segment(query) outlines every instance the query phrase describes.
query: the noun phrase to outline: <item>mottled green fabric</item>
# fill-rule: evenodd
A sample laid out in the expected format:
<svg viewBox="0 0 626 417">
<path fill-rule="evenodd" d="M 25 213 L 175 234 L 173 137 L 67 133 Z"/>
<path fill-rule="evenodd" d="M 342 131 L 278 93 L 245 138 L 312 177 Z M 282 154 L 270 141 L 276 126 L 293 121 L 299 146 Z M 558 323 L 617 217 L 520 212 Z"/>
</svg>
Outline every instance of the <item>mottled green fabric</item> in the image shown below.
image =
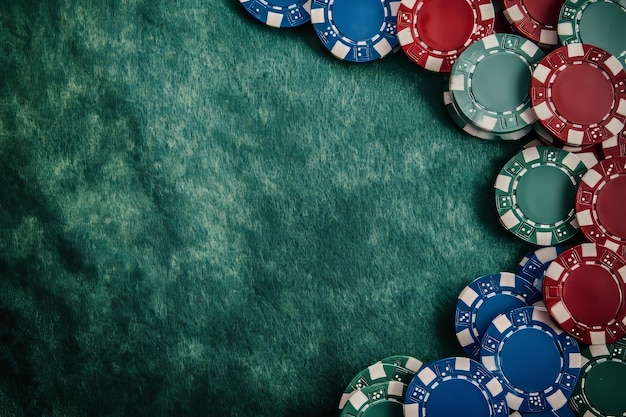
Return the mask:
<svg viewBox="0 0 626 417">
<path fill-rule="evenodd" d="M 0 9 L 0 416 L 334 416 L 343 389 L 356 372 L 386 355 L 409 354 L 426 361 L 461 353 L 454 335 L 454 305 L 459 291 L 474 277 L 513 268 L 528 247 L 500 227 L 493 202 L 493 182 L 502 165 L 522 146 L 518 143 L 489 142 L 471 138 L 452 125 L 441 101 L 446 77 L 417 68 L 401 52 L 371 64 L 347 64 L 332 57 L 322 46 L 310 25 L 293 30 L 274 30 L 251 19 L 237 0 L 40 0 L 1 0 Z"/>
</svg>

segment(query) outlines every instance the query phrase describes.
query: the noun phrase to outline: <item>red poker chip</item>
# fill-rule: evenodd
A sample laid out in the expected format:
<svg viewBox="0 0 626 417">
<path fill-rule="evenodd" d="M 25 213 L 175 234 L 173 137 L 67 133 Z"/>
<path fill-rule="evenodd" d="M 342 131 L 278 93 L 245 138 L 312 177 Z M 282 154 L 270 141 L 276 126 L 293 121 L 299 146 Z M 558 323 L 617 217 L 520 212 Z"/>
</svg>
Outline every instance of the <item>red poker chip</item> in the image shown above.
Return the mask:
<svg viewBox="0 0 626 417">
<path fill-rule="evenodd" d="M 523 36 L 541 45 L 552 46 L 559 44 L 557 29 L 559 14 L 564 0 L 502 0 L 504 7 L 504 15 L 514 29 Z"/>
<path fill-rule="evenodd" d="M 602 149 L 604 157 L 608 158 L 620 156 L 626 156 L 626 127 L 615 137 L 608 140 L 602 142 Z"/>
<path fill-rule="evenodd" d="M 544 302 L 551 315 L 567 333 L 586 344 L 606 344 L 615 342 L 626 335 L 626 304 L 624 300 L 626 293 L 626 261 L 612 250 L 594 243 L 585 243 L 565 251 L 552 262 L 544 274 L 543 289 Z"/>
<path fill-rule="evenodd" d="M 576 217 L 582 231 L 589 240 L 611 249 L 626 258 L 626 157 L 614 157 L 600 162 L 587 171 L 583 176 L 576 195 Z"/>
<path fill-rule="evenodd" d="M 425 69 L 436 72 L 450 72 L 454 63 L 462 51 L 466 49 L 469 45 L 493 32 L 495 11 L 491 0 L 402 0 L 397 15 L 397 33 L 400 45 L 407 56 L 413 61 Z"/>
<path fill-rule="evenodd" d="M 608 140 L 619 134 L 624 127 L 626 119 L 626 73 L 620 62 L 614 56 L 600 48 L 585 44 L 569 44 L 550 53 L 535 67 L 531 84 L 531 102 L 539 121 L 552 135 L 570 145 L 580 147 Z"/>
</svg>

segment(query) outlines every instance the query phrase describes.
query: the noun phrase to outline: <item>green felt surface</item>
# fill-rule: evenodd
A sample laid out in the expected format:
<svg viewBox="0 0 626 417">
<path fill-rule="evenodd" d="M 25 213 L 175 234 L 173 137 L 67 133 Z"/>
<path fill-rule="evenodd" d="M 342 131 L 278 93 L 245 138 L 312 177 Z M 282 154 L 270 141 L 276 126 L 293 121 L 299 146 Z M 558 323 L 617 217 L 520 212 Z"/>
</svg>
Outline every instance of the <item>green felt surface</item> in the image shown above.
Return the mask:
<svg viewBox="0 0 626 417">
<path fill-rule="evenodd" d="M 503 165 L 522 145 L 470 138 L 451 123 L 441 100 L 446 77 L 421 70 L 400 52 L 371 64 L 349 64 L 336 60 L 322 46 L 310 25 L 294 30 L 275 30 L 252 20 L 236 0 L 113 0 L 97 2 L 49 0 L 0 1 L 0 382 L 1 416 L 334 416 L 343 389 L 357 371 L 386 356 L 405 353 L 426 361 L 461 353 L 454 335 L 454 306 L 460 290 L 475 277 L 513 268 L 529 247 L 499 226 L 493 200 L 493 181 Z"/>
</svg>

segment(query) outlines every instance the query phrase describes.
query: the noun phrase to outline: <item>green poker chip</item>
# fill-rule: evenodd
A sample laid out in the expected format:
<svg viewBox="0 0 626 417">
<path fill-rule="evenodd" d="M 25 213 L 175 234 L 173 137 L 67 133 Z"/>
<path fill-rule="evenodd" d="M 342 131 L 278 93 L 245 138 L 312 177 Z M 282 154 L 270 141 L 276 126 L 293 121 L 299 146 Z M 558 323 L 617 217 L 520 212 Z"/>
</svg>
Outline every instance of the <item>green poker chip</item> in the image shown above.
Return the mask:
<svg viewBox="0 0 626 417">
<path fill-rule="evenodd" d="M 521 131 L 536 121 L 537 117 L 531 105 L 529 94 L 533 70 L 545 56 L 536 44 L 518 35 L 506 34 L 494 34 L 477 41 L 460 54 L 451 71 L 449 86 L 453 101 L 462 116 L 480 129 L 497 134 L 503 134 Z"/>
<path fill-rule="evenodd" d="M 626 0 L 566 0 L 559 15 L 557 31 L 560 40 L 563 45 L 575 43 L 584 43 L 602 48 L 617 58 L 626 69 Z"/>
<path fill-rule="evenodd" d="M 572 395 L 569 399 L 569 404 L 577 415 L 587 417 L 621 416 L 626 415 L 626 392 L 624 384 L 626 380 L 626 337 L 612 344 L 606 345 L 591 345 L 581 351 L 583 363 L 577 383 Z"/>
<path fill-rule="evenodd" d="M 403 401 L 407 385 L 397 381 L 392 381 L 372 385 L 355 392 L 349 399 L 340 413 L 340 417 L 403 417 Z"/>
<path fill-rule="evenodd" d="M 559 244 L 573 237 L 580 230 L 575 215 L 575 196 L 582 177 L 587 170 L 583 161 L 574 154 L 557 148 L 541 146 L 524 149 L 507 162 L 500 172 L 495 182 L 495 200 L 500 222 L 505 228 L 523 240 L 539 246 L 551 246 Z"/>
<path fill-rule="evenodd" d="M 421 368 L 422 362 L 415 358 L 409 356 L 399 355 L 388 357 L 378 362 L 359 372 L 350 382 L 343 393 L 339 403 L 339 410 L 343 409 L 353 394 L 367 387 L 377 384 L 394 381 L 407 384 L 411 381 L 416 371 Z"/>
</svg>

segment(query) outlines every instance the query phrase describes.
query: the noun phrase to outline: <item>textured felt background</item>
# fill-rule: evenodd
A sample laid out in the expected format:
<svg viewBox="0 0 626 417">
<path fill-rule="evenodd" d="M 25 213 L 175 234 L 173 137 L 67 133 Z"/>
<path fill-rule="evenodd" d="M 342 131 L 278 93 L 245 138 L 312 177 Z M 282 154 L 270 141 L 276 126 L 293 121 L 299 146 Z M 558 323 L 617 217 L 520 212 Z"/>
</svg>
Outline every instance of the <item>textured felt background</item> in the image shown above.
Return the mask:
<svg viewBox="0 0 626 417">
<path fill-rule="evenodd" d="M 513 268 L 528 247 L 500 228 L 494 208 L 492 185 L 499 169 L 522 145 L 473 140 L 452 125 L 441 102 L 445 77 L 421 70 L 400 53 L 371 64 L 345 64 L 328 55 L 310 26 L 287 32 L 268 28 L 251 19 L 236 0 L 112 0 L 96 2 L 62 0 L 1 0 L 0 5 L 0 398 L 1 416 L 333 416 L 343 388 L 358 370 L 385 356 L 408 353 L 425 361 L 460 353 L 452 328 L 456 295 L 474 277 Z"/>
</svg>

